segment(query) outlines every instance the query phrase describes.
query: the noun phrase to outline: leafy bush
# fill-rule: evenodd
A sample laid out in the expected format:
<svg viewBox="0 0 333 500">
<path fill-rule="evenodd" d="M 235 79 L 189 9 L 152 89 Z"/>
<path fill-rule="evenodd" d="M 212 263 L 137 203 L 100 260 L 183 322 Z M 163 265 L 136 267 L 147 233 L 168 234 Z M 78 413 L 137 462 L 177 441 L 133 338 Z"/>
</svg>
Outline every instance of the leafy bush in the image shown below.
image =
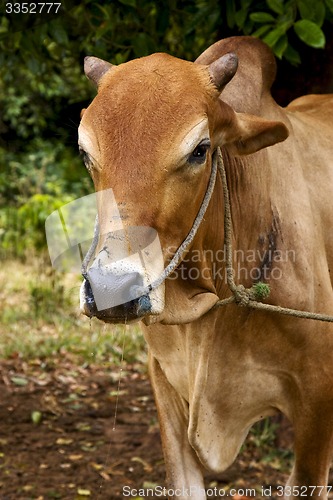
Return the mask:
<svg viewBox="0 0 333 500">
<path fill-rule="evenodd" d="M 45 227 L 45 220 L 53 211 L 72 200 L 72 196 L 64 194 L 61 198 L 57 198 L 48 194 L 35 194 L 29 198 L 27 202 L 23 204 L 18 208 L 14 207 L 8 207 L 0 210 L 0 241 L 1 257 L 19 257 L 23 258 L 27 256 L 29 252 L 36 250 L 43 250 L 46 246 Z"/>
<path fill-rule="evenodd" d="M 59 141 L 44 140 L 35 137 L 29 144 L 25 151 L 15 153 L 0 147 L 0 206 L 19 206 L 24 203 L 35 193 L 46 194 L 56 197 L 60 197 L 65 193 L 71 193 L 79 197 L 91 191 L 91 180 L 85 169 L 79 156 Z"/>
<path fill-rule="evenodd" d="M 37 138 L 30 143 L 26 152 L 18 153 L 9 152 L 3 149 L 0 153 L 3 160 L 0 164 L 0 249 L 2 256 L 17 256 L 22 257 L 33 249 L 43 249 L 46 244 L 44 224 L 47 216 L 62 205 L 91 191 L 91 180 L 83 166 L 81 160 L 60 142 L 43 141 Z"/>
<path fill-rule="evenodd" d="M 235 13 L 234 18 L 237 26 L 252 35 L 260 38 L 271 47 L 276 56 L 280 58 L 285 57 L 291 64 L 298 64 L 301 62 L 300 55 L 291 44 L 288 35 L 295 34 L 304 43 L 313 48 L 324 48 L 326 41 L 324 32 L 322 28 L 325 21 L 332 23 L 333 17 L 333 0 L 318 0 L 314 2 L 310 0 L 267 0 L 261 11 L 247 11 L 251 4 L 258 3 L 251 0 L 243 0 L 241 10 Z"/>
</svg>

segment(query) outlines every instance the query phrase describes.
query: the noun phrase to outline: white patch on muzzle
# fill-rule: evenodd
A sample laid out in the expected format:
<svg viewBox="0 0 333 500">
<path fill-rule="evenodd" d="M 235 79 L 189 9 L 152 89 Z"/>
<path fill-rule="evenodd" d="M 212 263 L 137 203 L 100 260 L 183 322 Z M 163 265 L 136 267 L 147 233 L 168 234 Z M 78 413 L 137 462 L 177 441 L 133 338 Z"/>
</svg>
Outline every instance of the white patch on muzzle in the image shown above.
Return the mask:
<svg viewBox="0 0 333 500">
<path fill-rule="evenodd" d="M 164 267 L 163 257 L 157 232 L 150 228 L 132 228 L 114 233 L 109 233 L 104 239 L 104 246 L 95 258 L 87 273 L 88 278 L 93 294 L 96 307 L 98 311 L 114 308 L 145 295 L 149 296 L 151 307 L 148 314 L 158 315 L 164 310 L 164 284 L 146 294 L 149 287 L 162 274 Z M 85 312 L 87 299 L 82 284 L 80 296 L 81 309 Z"/>
</svg>

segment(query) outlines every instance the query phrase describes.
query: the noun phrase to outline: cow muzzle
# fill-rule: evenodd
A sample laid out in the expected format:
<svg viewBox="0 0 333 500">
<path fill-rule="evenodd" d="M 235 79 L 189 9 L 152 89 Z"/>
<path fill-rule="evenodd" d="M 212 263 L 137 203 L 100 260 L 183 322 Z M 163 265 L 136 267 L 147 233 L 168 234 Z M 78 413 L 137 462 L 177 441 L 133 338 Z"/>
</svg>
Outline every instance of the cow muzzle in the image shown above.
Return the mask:
<svg viewBox="0 0 333 500">
<path fill-rule="evenodd" d="M 96 317 L 101 320 L 108 323 L 127 323 L 136 321 L 142 319 L 148 315 L 156 315 L 163 311 L 163 297 L 156 297 L 156 292 L 152 298 L 148 293 L 139 296 L 135 296 L 143 287 L 143 280 L 138 272 L 132 272 L 121 276 L 109 275 L 107 280 L 93 281 L 94 292 L 89 280 L 85 279 L 81 287 L 81 309 L 88 317 Z M 115 302 L 122 300 L 121 304 L 112 305 L 108 306 L 116 296 Z M 96 295 L 101 299 L 96 301 L 95 296 Z"/>
<path fill-rule="evenodd" d="M 90 317 L 96 317 L 106 322 L 113 323 L 132 322 L 151 315 L 156 316 L 163 312 L 164 306 L 164 283 L 152 290 L 151 284 L 163 272 L 163 258 L 157 232 L 148 228 L 133 228 L 126 231 L 120 231 L 108 234 L 101 249 L 95 257 L 89 269 L 84 269 L 84 281 L 81 287 L 80 301 L 82 312 Z"/>
</svg>

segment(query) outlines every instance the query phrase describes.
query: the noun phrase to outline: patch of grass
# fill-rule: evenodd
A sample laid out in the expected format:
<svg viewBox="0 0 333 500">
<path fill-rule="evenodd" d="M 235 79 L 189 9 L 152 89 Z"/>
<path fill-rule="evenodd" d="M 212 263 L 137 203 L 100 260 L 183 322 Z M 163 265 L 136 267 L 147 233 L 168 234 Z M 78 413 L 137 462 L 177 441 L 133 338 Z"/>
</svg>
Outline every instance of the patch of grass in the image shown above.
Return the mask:
<svg viewBox="0 0 333 500">
<path fill-rule="evenodd" d="M 138 326 L 106 325 L 96 319 L 90 320 L 79 313 L 79 290 L 81 278 L 75 275 L 62 275 L 54 272 L 43 257 L 36 258 L 25 264 L 19 261 L 6 261 L 0 271 L 0 354 L 1 358 L 18 357 L 24 359 L 49 358 L 69 355 L 79 363 L 106 363 L 119 364 L 123 355 L 125 362 L 146 361 L 146 351 L 143 336 Z"/>
<path fill-rule="evenodd" d="M 287 449 L 280 449 L 276 447 L 277 432 L 279 428 L 279 424 L 275 423 L 271 418 L 266 418 L 261 421 L 256 423 L 251 429 L 243 448 L 244 452 L 249 451 L 253 455 L 258 455 L 261 463 L 263 464 L 267 464 L 279 471 L 288 471 L 291 466 L 293 455 L 291 450 Z"/>
<path fill-rule="evenodd" d="M 256 423 L 251 430 L 251 441 L 254 446 L 260 448 L 264 448 L 273 446 L 276 438 L 276 433 L 278 426 L 276 423 L 272 422 L 270 418 L 266 418 L 261 421 Z"/>
</svg>

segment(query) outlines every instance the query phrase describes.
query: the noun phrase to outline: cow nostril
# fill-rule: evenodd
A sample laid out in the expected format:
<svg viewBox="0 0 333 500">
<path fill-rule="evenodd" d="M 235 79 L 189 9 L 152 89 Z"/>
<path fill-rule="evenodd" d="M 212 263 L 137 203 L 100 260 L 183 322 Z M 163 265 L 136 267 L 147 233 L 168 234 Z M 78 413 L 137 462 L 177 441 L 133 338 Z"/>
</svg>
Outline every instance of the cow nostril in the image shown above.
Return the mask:
<svg viewBox="0 0 333 500">
<path fill-rule="evenodd" d="M 152 307 L 151 301 L 150 300 L 149 295 L 146 294 L 138 298 L 138 313 L 139 315 L 147 313 L 151 311 Z"/>
</svg>

